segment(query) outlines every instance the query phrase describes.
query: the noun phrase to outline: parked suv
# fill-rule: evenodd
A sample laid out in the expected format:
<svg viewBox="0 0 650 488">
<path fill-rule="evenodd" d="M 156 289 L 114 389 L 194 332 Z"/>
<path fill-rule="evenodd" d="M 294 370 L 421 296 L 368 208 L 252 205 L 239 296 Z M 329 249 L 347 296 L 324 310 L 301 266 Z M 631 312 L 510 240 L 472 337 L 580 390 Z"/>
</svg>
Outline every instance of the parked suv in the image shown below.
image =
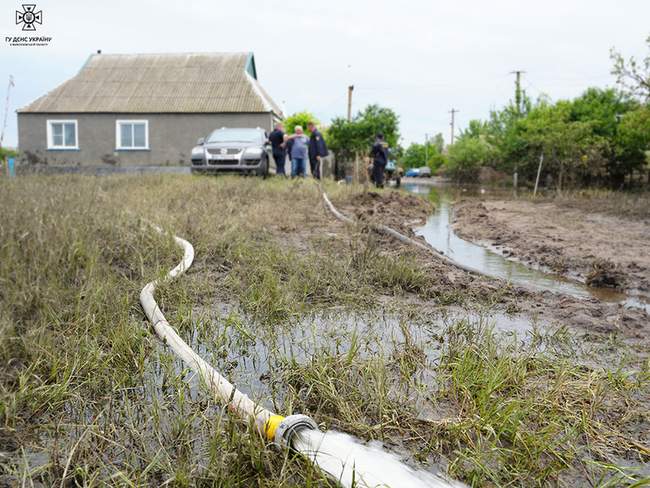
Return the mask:
<svg viewBox="0 0 650 488">
<path fill-rule="evenodd" d="M 191 154 L 191 169 L 192 173 L 236 172 L 259 175 L 265 177 L 271 173 L 275 173 L 275 163 L 271 157 L 266 132 L 260 128 L 221 128 L 214 131 L 206 138 L 199 139 Z"/>
</svg>

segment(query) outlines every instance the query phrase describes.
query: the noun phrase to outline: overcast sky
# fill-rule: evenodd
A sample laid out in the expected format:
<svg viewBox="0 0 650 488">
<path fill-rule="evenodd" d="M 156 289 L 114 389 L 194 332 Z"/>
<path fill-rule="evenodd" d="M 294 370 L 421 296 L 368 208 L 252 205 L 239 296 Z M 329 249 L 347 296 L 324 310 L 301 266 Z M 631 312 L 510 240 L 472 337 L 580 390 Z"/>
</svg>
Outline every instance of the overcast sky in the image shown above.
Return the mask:
<svg viewBox="0 0 650 488">
<path fill-rule="evenodd" d="M 353 111 L 375 102 L 394 109 L 400 117 L 403 142 L 423 141 L 426 134 L 441 132 L 449 140 L 449 109 L 458 108 L 457 125 L 462 129 L 471 118 L 485 118 L 491 109 L 503 106 L 514 94 L 514 69 L 526 70 L 522 84 L 531 97 L 547 94 L 554 100 L 576 96 L 589 86 L 611 86 L 609 51 L 613 46 L 627 55 L 644 56 L 644 40 L 650 33 L 650 0 L 549 0 L 543 1 L 507 0 L 460 0 L 441 2 L 430 0 L 331 0 L 327 1 L 215 0 L 169 1 L 155 0 L 34 0 L 43 12 L 43 24 L 36 33 L 54 38 L 49 47 L 9 47 L 3 37 L 22 34 L 15 24 L 15 13 L 22 1 L 2 0 L 0 27 L 2 38 L 0 65 L 0 92 L 3 103 L 9 74 L 14 75 L 16 85 L 12 93 L 5 145 L 14 146 L 17 142 L 15 111 L 74 75 L 92 52 L 122 53 L 214 51 L 254 51 L 259 80 L 275 100 L 289 112 L 311 110 L 324 124 L 346 112 L 346 86 L 355 84 Z"/>
</svg>

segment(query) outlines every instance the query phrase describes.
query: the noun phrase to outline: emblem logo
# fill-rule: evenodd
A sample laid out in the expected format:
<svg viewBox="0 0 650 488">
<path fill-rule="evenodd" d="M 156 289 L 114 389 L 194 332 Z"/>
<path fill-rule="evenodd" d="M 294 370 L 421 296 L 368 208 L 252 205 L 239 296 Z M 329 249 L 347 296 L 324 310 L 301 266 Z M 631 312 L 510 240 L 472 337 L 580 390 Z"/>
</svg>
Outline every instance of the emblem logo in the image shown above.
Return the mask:
<svg viewBox="0 0 650 488">
<path fill-rule="evenodd" d="M 36 4 L 22 4 L 22 11 L 16 11 L 16 19 L 15 23 L 18 25 L 23 24 L 22 29 L 24 31 L 35 31 L 36 29 L 35 24 L 42 24 L 42 19 L 43 17 L 42 10 L 36 11 Z"/>
<path fill-rule="evenodd" d="M 226 148 L 221 148 L 220 152 L 222 155 L 226 155 L 228 151 L 227 150 Z"/>
</svg>

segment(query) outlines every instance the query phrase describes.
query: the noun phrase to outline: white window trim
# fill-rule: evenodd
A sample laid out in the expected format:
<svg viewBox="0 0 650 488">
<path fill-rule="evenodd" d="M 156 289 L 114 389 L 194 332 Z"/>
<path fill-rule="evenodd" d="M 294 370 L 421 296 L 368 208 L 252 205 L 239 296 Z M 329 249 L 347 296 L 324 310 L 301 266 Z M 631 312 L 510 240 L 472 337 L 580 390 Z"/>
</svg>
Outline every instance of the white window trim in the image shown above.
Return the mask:
<svg viewBox="0 0 650 488">
<path fill-rule="evenodd" d="M 79 150 L 79 144 L 78 121 L 75 119 L 47 119 L 47 150 Z M 70 123 L 74 124 L 75 136 L 75 141 L 77 143 L 73 146 L 65 146 L 65 133 L 63 133 L 63 145 L 53 145 L 53 137 L 52 124 L 55 123 Z"/>
<path fill-rule="evenodd" d="M 144 119 L 122 119 L 116 120 L 115 131 L 115 144 L 116 150 L 121 150 L 125 151 L 132 150 L 136 151 L 149 150 L 149 131 L 148 120 Z M 122 124 L 134 124 L 137 123 L 141 124 L 144 123 L 145 127 L 145 146 L 131 147 L 125 147 L 121 146 L 121 131 L 120 129 Z"/>
</svg>

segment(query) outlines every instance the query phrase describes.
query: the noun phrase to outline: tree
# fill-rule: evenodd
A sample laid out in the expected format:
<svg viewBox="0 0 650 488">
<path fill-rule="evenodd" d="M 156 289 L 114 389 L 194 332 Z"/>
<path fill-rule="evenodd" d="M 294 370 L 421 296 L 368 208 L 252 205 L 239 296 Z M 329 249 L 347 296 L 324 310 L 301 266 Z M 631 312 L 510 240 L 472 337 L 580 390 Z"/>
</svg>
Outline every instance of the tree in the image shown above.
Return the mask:
<svg viewBox="0 0 650 488">
<path fill-rule="evenodd" d="M 616 132 L 619 119 L 623 114 L 637 107 L 638 103 L 621 92 L 613 89 L 588 88 L 582 95 L 574 99 L 571 104 L 570 115 L 571 120 L 590 122 L 596 134 L 605 137 L 613 137 Z"/>
<path fill-rule="evenodd" d="M 284 123 L 285 132 L 289 134 L 294 133 L 296 126 L 301 126 L 304 130 L 306 134 L 310 135 L 310 134 L 307 128 L 308 123 L 312 122 L 317 125 L 320 124 L 318 120 L 312 113 L 305 111 L 297 112 L 285 118 Z"/>
<path fill-rule="evenodd" d="M 481 136 L 485 136 L 488 131 L 488 123 L 477 119 L 473 119 L 469 121 L 468 127 L 460 132 L 458 139 L 461 139 L 466 137 L 473 138 L 478 138 Z"/>
<path fill-rule="evenodd" d="M 622 117 L 619 128 L 615 138 L 615 150 L 616 162 L 622 167 L 620 173 L 629 173 L 636 170 L 648 170 L 648 151 L 650 151 L 650 106 L 643 106 L 627 113 Z M 619 176 L 618 184 L 623 184 Z"/>
<path fill-rule="evenodd" d="M 627 151 L 618 144 L 618 133 L 620 129 L 620 121 L 625 118 L 625 114 L 638 108 L 638 102 L 625 93 L 612 89 L 589 88 L 582 95 L 571 102 L 570 115 L 570 120 L 589 124 L 592 131 L 591 138 L 598 141 L 601 157 L 605 159 L 606 172 L 601 171 L 600 164 L 595 164 L 592 159 L 591 177 L 596 177 L 614 187 L 619 187 L 624 183 L 625 177 L 639 167 L 643 160 L 642 154 L 636 161 L 633 156 L 640 153 Z M 586 183 L 593 183 L 588 176 Z M 596 154 L 592 148 L 591 155 Z M 622 160 L 621 155 L 626 155 Z"/>
<path fill-rule="evenodd" d="M 433 136 L 433 137 L 434 138 L 430 139 L 430 142 L 437 151 L 438 153 L 442 154 L 444 150 L 444 138 L 442 134 L 443 133 L 438 133 Z"/>
<path fill-rule="evenodd" d="M 527 155 L 527 173 L 531 180 L 539 153 L 544 153 L 546 170 L 555 176 L 560 189 L 568 183 L 574 185 L 578 183 L 585 184 L 590 183 L 593 177 L 601 177 L 605 174 L 606 160 L 604 156 L 607 143 L 604 138 L 594 134 L 593 125 L 587 121 L 572 120 L 572 101 L 560 101 L 554 105 L 542 104 L 535 107 L 521 123 L 521 137 L 525 144 Z"/>
<path fill-rule="evenodd" d="M 645 160 L 641 148 L 644 144 L 641 115 L 636 119 L 628 119 L 626 115 L 638 109 L 640 104 L 625 93 L 612 89 L 589 88 L 580 96 L 572 100 L 563 100 L 553 103 L 543 97 L 535 103 L 529 103 L 523 115 L 517 114 L 512 105 L 491 113 L 488 122 L 473 120 L 460 136 L 459 141 L 467 139 L 481 140 L 489 144 L 492 150 L 491 157 L 483 164 L 508 173 L 512 172 L 515 166 L 522 181 L 533 181 L 536 175 L 540 154 L 545 153 L 544 172 L 553 176 L 560 185 L 584 185 L 603 184 L 619 188 L 625 181 L 627 176 L 642 168 Z M 630 136 L 626 139 L 619 137 L 622 120 L 628 120 Z M 472 161 L 463 166 L 457 151 L 451 168 L 472 167 Z M 476 155 L 470 151 L 469 156 Z M 632 145 L 628 151 L 627 145 Z"/>
<path fill-rule="evenodd" d="M 344 159 L 353 157 L 355 153 L 368 153 L 377 133 L 383 133 L 387 144 L 392 148 L 398 148 L 399 132 L 399 118 L 393 110 L 375 105 L 369 105 L 363 110 L 357 113 L 351 122 L 340 117 L 333 120 L 327 132 L 327 138 L 329 147 Z"/>
<path fill-rule="evenodd" d="M 442 135 L 438 134 L 424 144 L 412 143 L 404 152 L 403 156 L 399 159 L 400 163 L 405 169 L 414 168 L 418 168 L 424 166 L 428 166 L 433 173 L 446 163 L 446 159 L 442 152 L 443 148 L 441 142 Z"/>
<path fill-rule="evenodd" d="M 639 62 L 632 56 L 626 61 L 621 53 L 612 48 L 610 52 L 610 57 L 614 64 L 611 73 L 617 77 L 617 82 L 625 92 L 632 96 L 636 96 L 647 102 L 650 101 L 650 35 L 646 38 L 646 42 L 649 52 L 643 60 Z"/>
<path fill-rule="evenodd" d="M 458 181 L 477 181 L 480 168 L 489 164 L 492 160 L 494 156 L 494 148 L 482 138 L 476 137 L 466 137 L 460 139 L 449 147 L 447 167 L 447 174 L 454 179 Z"/>
<path fill-rule="evenodd" d="M 18 154 L 17 150 L 4 147 L 0 147 L 0 162 L 6 158 L 17 158 Z"/>
</svg>

